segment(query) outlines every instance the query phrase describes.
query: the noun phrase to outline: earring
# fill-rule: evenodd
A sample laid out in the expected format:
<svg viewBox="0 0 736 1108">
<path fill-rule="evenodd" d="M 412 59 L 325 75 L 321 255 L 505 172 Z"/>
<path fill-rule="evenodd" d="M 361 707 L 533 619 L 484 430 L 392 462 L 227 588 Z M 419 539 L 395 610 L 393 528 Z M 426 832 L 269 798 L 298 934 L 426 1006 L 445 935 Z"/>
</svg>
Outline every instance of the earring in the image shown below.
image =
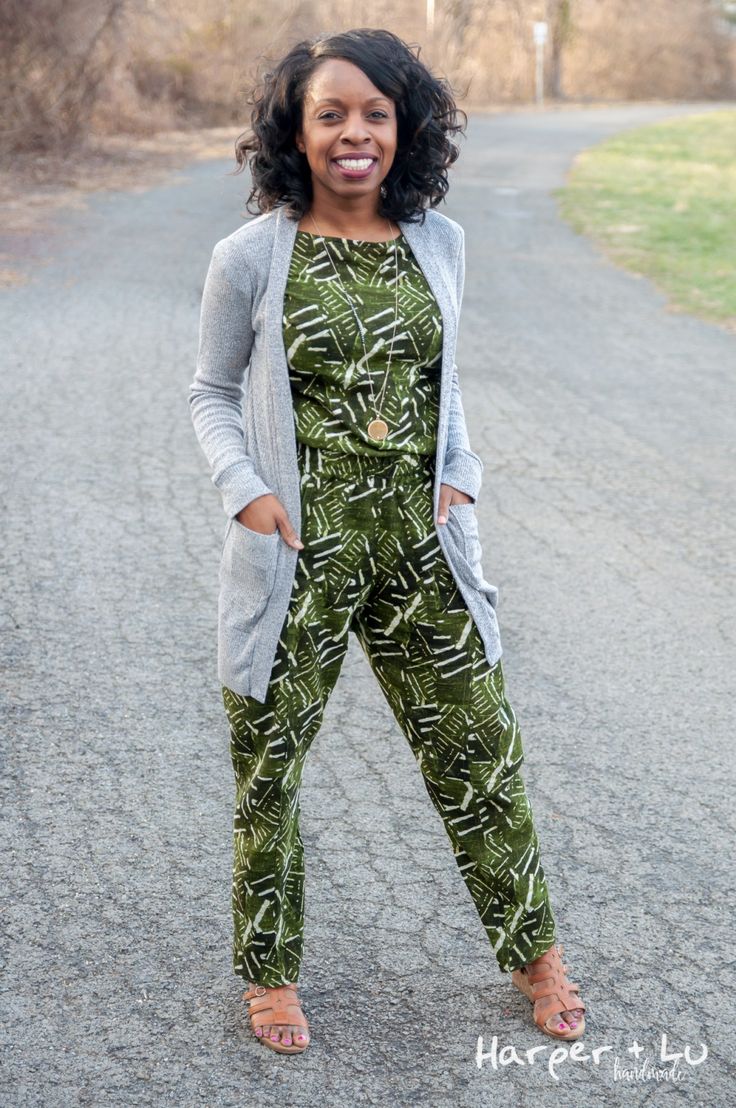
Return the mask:
<svg viewBox="0 0 736 1108">
<path fill-rule="evenodd" d="M 386 187 L 383 183 L 380 187 L 380 193 L 383 198 L 385 198 L 387 194 L 387 189 Z"/>
</svg>

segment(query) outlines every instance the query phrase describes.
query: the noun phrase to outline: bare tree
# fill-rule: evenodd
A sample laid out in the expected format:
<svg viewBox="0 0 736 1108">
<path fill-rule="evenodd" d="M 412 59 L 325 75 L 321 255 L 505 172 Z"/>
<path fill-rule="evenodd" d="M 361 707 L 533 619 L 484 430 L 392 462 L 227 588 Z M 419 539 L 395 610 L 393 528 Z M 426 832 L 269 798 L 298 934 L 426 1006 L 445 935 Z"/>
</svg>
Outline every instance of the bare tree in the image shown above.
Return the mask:
<svg viewBox="0 0 736 1108">
<path fill-rule="evenodd" d="M 385 26 L 422 49 L 422 59 L 450 81 L 462 106 L 528 102 L 534 97 L 533 21 L 547 18 L 547 92 L 551 98 L 727 97 L 736 95 L 736 0 L 495 0 L 436 0 L 435 35 L 426 42 L 424 0 L 274 0 L 265 6 L 261 0 L 2 0 L 0 7 L 0 139 L 3 151 L 68 149 L 88 133 L 153 133 L 157 130 L 243 123 L 248 89 L 264 58 L 275 60 L 299 40 L 321 31 L 337 31 L 356 26 Z"/>
<path fill-rule="evenodd" d="M 77 140 L 85 128 L 105 77 L 105 68 L 100 53 L 100 45 L 115 33 L 125 6 L 124 0 L 5 0 L 0 11 L 0 36 L 5 44 L 0 60 L 0 132 L 5 153 L 22 148 L 53 149 Z"/>
</svg>

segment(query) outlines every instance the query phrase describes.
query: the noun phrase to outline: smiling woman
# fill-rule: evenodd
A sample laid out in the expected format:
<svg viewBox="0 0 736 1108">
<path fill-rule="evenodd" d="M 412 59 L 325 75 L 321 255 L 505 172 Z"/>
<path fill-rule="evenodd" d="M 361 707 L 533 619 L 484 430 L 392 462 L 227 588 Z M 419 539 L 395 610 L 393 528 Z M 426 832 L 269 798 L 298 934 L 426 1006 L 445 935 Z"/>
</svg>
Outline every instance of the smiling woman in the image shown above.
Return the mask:
<svg viewBox="0 0 736 1108">
<path fill-rule="evenodd" d="M 524 758 L 519 725 L 506 693 L 495 610 L 498 590 L 485 579 L 476 510 L 483 462 L 470 446 L 454 354 L 465 276 L 464 229 L 434 209 L 447 192 L 447 170 L 459 154 L 451 136 L 460 129 L 450 90 L 389 31 L 361 29 L 297 44 L 269 75 L 254 110 L 252 132 L 235 147 L 242 168 L 248 154 L 260 216 L 216 244 L 203 293 L 197 373 L 190 392 L 192 417 L 229 517 L 220 568 L 220 674 L 236 782 L 232 895 L 234 972 L 250 984 L 245 994 L 255 1035 L 273 1049 L 290 1054 L 304 1050 L 310 1038 L 296 988 L 303 956 L 305 852 L 299 829 L 299 792 L 305 760 L 339 675 L 352 630 L 416 759 L 500 968 L 532 1002 L 537 1025 L 556 1038 L 578 1038 L 584 1030 L 584 1004 L 562 965 L 539 844 L 520 769 Z"/>
<path fill-rule="evenodd" d="M 324 61 L 315 73 L 305 96 L 301 124 L 295 131 L 296 146 L 306 157 L 310 169 L 313 193 L 311 216 L 322 215 L 322 222 L 334 220 L 336 215 L 333 182 L 335 175 L 343 181 L 354 183 L 345 190 L 343 208 L 353 224 L 360 209 L 364 209 L 361 227 L 370 222 L 375 206 L 375 180 L 384 180 L 393 165 L 397 148 L 397 121 L 393 101 L 378 92 L 368 76 L 348 60 L 333 58 Z M 357 182 L 365 183 L 368 187 L 359 190 Z"/>
<path fill-rule="evenodd" d="M 400 38 L 385 30 L 362 29 L 338 35 L 323 34 L 294 46 L 264 78 L 262 87 L 254 89 L 249 102 L 253 105 L 252 128 L 237 139 L 235 151 L 240 173 L 250 164 L 253 186 L 246 205 L 257 199 L 259 211 L 267 211 L 284 201 L 297 219 L 314 209 L 324 233 L 377 240 L 386 238 L 386 220 L 417 219 L 426 205 L 434 207 L 444 199 L 449 187 L 447 171 L 460 155 L 453 138 L 467 124 L 467 117 L 457 106 L 448 81 L 434 76 Z M 371 158 L 366 168 L 340 167 L 341 159 Z"/>
</svg>

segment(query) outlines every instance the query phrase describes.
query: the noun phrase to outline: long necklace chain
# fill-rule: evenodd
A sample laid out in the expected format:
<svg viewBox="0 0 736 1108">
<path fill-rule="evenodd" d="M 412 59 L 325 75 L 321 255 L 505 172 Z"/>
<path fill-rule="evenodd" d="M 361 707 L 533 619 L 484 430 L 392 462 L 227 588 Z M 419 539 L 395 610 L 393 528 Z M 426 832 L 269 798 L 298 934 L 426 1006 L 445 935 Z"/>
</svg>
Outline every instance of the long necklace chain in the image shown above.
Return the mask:
<svg viewBox="0 0 736 1108">
<path fill-rule="evenodd" d="M 368 373 L 374 417 L 368 425 L 367 430 L 369 437 L 375 441 L 380 441 L 386 438 L 389 432 L 388 424 L 382 419 L 380 406 L 383 402 L 385 392 L 389 378 L 391 361 L 395 340 L 398 317 L 398 286 L 399 282 L 398 259 L 398 248 L 394 239 L 395 283 L 395 306 L 394 325 L 386 372 L 380 394 L 378 406 L 376 403 L 368 356 L 364 338 L 364 330 L 352 300 L 344 286 L 327 245 L 325 238 L 321 231 L 313 214 L 309 213 L 323 242 L 325 249 L 343 293 L 355 317 L 364 352 L 364 358 Z M 389 220 L 389 232 L 393 228 Z"/>
</svg>

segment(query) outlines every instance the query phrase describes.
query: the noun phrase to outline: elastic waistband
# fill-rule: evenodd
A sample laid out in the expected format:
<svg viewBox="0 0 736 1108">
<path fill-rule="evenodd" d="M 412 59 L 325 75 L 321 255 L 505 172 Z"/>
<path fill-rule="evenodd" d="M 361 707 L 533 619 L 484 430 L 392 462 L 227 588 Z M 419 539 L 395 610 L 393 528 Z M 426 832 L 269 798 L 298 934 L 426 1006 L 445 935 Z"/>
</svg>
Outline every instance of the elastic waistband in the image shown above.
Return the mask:
<svg viewBox="0 0 736 1108">
<path fill-rule="evenodd" d="M 331 478 L 337 480 L 360 480 L 369 478 L 389 481 L 397 476 L 408 477 L 413 475 L 422 480 L 435 476 L 435 456 L 396 451 L 372 454 L 353 454 L 303 444 L 297 440 L 297 454 L 302 479 L 317 478 Z"/>
</svg>

